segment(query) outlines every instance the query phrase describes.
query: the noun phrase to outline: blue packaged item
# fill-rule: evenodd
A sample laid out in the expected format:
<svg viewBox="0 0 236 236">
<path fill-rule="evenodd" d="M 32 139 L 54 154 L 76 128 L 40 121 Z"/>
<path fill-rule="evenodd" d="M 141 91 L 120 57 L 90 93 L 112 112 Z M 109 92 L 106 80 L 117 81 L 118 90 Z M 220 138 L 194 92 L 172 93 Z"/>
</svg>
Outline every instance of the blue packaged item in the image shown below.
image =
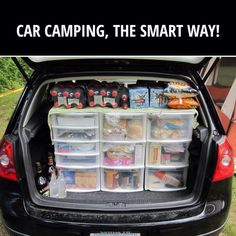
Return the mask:
<svg viewBox="0 0 236 236">
<path fill-rule="evenodd" d="M 73 171 L 63 171 L 63 174 L 67 185 L 74 185 L 75 183 L 75 172 Z"/>
<path fill-rule="evenodd" d="M 139 108 L 149 108 L 149 89 L 146 87 L 132 87 L 130 88 L 129 88 L 130 106 L 130 108 L 138 109 Z"/>
<path fill-rule="evenodd" d="M 168 99 L 168 97 L 164 95 L 164 90 L 163 88 L 155 87 L 157 88 L 151 87 L 150 90 L 150 107 L 155 108 L 163 108 L 167 107 Z"/>
</svg>

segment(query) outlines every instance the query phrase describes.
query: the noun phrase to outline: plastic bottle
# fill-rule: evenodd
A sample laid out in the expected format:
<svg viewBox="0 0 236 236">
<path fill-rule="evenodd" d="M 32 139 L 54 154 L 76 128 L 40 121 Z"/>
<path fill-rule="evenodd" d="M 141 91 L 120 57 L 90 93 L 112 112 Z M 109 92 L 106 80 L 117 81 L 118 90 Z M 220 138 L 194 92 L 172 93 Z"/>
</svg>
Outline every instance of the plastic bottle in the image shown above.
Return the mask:
<svg viewBox="0 0 236 236">
<path fill-rule="evenodd" d="M 59 174 L 57 179 L 58 191 L 58 197 L 61 198 L 65 198 L 67 196 L 66 189 L 66 184 L 64 176 L 61 169 L 59 169 Z"/>
<path fill-rule="evenodd" d="M 37 171 L 36 178 L 36 185 L 39 192 L 41 194 L 44 196 L 49 196 L 49 189 L 48 182 L 46 178 L 43 174 L 42 171 L 42 167 L 40 162 L 36 162 L 36 173 Z"/>
<path fill-rule="evenodd" d="M 56 177 L 56 174 L 54 170 L 51 175 L 51 179 L 49 185 L 49 196 L 54 198 L 58 198 L 58 185 Z"/>
</svg>

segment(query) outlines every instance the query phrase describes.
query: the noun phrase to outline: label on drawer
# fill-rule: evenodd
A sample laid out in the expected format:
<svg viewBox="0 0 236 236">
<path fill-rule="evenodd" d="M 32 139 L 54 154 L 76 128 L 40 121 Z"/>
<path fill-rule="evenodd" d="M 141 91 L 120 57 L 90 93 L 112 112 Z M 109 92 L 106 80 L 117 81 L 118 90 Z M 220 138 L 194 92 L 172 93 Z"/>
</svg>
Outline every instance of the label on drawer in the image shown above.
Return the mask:
<svg viewBox="0 0 236 236">
<path fill-rule="evenodd" d="M 161 145 L 159 144 L 152 143 L 150 144 L 149 145 L 149 151 L 148 158 L 149 164 L 159 164 L 161 163 L 160 158 L 161 160 Z"/>
</svg>

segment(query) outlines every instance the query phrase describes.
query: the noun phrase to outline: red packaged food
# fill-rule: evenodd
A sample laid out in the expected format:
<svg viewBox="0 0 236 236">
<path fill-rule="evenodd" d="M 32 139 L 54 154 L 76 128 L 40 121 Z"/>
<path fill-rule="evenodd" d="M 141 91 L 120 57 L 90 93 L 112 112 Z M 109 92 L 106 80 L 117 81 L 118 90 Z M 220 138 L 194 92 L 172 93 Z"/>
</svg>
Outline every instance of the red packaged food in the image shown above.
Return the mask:
<svg viewBox="0 0 236 236">
<path fill-rule="evenodd" d="M 199 104 L 195 99 L 191 98 L 173 98 L 175 99 L 171 99 L 168 103 L 169 104 L 167 104 L 169 108 L 178 109 L 191 109 L 199 107 Z"/>
</svg>

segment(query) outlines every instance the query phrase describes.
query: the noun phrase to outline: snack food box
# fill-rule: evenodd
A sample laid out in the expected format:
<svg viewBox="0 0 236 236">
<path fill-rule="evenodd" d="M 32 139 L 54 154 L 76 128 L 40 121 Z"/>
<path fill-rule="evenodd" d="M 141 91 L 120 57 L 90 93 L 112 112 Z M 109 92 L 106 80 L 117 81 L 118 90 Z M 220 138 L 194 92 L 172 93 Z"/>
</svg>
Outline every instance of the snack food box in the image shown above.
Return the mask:
<svg viewBox="0 0 236 236">
<path fill-rule="evenodd" d="M 149 106 L 149 89 L 146 87 L 133 87 L 129 88 L 130 106 L 132 108 L 148 108 Z"/>
<path fill-rule="evenodd" d="M 114 192 L 133 192 L 142 191 L 143 189 L 143 170 L 142 168 L 132 169 L 126 169 L 128 170 L 122 169 L 106 169 L 106 168 L 101 170 L 101 190 L 105 191 Z"/>
<path fill-rule="evenodd" d="M 143 143 L 134 143 L 136 144 L 128 143 L 103 143 L 102 146 L 102 151 L 103 155 L 102 160 L 102 165 L 105 166 L 137 166 L 144 165 L 145 149 L 145 144 Z"/>
<path fill-rule="evenodd" d="M 186 168 L 166 169 L 150 168 L 146 168 L 145 173 L 145 190 L 158 191 L 173 191 L 182 190 L 186 188 L 187 168 L 186 166 Z"/>
<path fill-rule="evenodd" d="M 164 90 L 165 89 L 161 88 L 150 87 L 150 107 L 155 108 L 166 108 L 167 106 L 168 101 L 169 101 L 168 97 L 164 95 Z"/>
<path fill-rule="evenodd" d="M 178 143 L 148 143 L 147 145 L 146 160 L 146 165 L 155 167 L 162 166 L 177 166 L 175 167 L 186 165 L 188 164 L 188 147 L 189 143 L 187 142 L 182 142 Z"/>
<path fill-rule="evenodd" d="M 63 168 L 62 171 L 63 174 L 66 182 L 66 191 L 71 192 L 83 192 L 98 191 L 100 188 L 100 175 L 99 168 L 76 169 Z"/>
</svg>

